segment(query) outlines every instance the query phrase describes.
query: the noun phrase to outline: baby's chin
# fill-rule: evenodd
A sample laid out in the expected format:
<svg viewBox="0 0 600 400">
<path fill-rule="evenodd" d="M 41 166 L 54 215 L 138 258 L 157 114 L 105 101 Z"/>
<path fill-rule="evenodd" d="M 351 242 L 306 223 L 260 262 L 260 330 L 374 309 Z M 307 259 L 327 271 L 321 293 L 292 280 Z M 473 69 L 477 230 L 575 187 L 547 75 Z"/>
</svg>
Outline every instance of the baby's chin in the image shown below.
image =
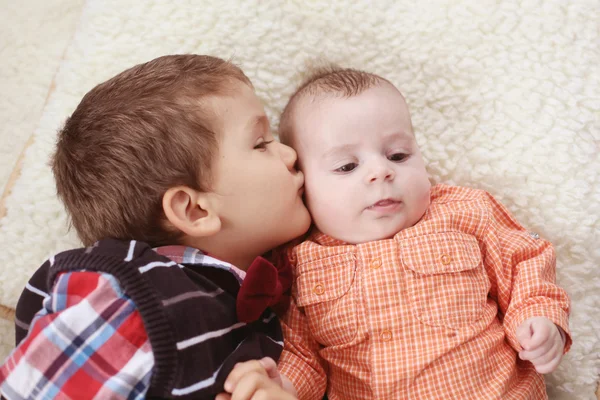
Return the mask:
<svg viewBox="0 0 600 400">
<path fill-rule="evenodd" d="M 376 241 L 391 239 L 399 232 L 405 228 L 401 226 L 399 227 L 383 227 L 380 229 L 366 229 L 359 227 L 349 230 L 353 234 L 340 234 L 336 236 L 336 234 L 327 234 L 330 236 L 338 240 L 351 244 L 359 244 Z"/>
<path fill-rule="evenodd" d="M 400 231 L 396 231 L 392 233 L 381 234 L 375 235 L 364 235 L 364 237 L 358 238 L 354 242 L 350 242 L 348 243 L 354 244 L 358 244 L 377 241 L 391 239 Z"/>
</svg>

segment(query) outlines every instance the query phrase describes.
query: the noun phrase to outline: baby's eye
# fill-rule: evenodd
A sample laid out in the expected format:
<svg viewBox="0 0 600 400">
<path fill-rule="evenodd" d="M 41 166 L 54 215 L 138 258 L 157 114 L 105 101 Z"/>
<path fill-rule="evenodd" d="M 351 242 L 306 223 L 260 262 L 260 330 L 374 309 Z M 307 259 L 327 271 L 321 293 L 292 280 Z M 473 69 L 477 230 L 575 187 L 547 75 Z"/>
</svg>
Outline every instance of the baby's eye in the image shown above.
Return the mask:
<svg viewBox="0 0 600 400">
<path fill-rule="evenodd" d="M 350 172 L 355 169 L 358 165 L 357 163 L 348 163 L 336 169 L 335 168 L 335 172 Z"/>
<path fill-rule="evenodd" d="M 254 146 L 254 149 L 262 150 L 266 150 L 268 145 L 274 141 L 272 140 L 268 141 L 263 141 L 259 143 Z"/>
<path fill-rule="evenodd" d="M 405 160 L 409 157 L 409 155 L 404 153 L 394 153 L 388 157 L 389 160 L 395 162 L 401 162 Z"/>
</svg>

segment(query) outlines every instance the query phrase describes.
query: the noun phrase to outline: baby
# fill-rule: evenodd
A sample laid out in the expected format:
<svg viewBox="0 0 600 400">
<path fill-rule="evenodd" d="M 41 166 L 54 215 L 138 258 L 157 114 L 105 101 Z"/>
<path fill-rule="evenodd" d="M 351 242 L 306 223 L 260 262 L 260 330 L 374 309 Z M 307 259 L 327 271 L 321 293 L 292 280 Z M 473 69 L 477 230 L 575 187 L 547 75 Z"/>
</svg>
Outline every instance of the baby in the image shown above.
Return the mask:
<svg viewBox="0 0 600 400">
<path fill-rule="evenodd" d="M 305 201 L 315 224 L 307 238 L 290 252 L 295 274 L 292 305 L 282 321 L 285 343 L 279 369 L 290 380 L 300 399 L 321 399 L 326 390 L 329 399 L 520 399 L 547 399 L 543 375 L 554 370 L 571 343 L 568 327 L 569 301 L 566 292 L 555 284 L 555 253 L 550 243 L 523 228 L 500 203 L 484 191 L 441 184 L 431 187 L 424 160 L 417 145 L 407 104 L 401 93 L 388 80 L 376 75 L 350 69 L 319 70 L 295 92 L 285 109 L 280 122 L 280 139 L 298 152 L 298 166 L 305 176 Z"/>
</svg>

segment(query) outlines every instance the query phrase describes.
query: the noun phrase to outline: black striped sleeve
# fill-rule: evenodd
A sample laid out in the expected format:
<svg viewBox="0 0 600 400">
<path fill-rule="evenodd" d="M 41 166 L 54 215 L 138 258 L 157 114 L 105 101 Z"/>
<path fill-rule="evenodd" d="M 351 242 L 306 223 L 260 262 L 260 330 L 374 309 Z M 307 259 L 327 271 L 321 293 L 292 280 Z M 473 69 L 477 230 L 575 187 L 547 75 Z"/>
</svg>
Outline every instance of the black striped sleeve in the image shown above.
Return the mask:
<svg viewBox="0 0 600 400">
<path fill-rule="evenodd" d="M 43 307 L 43 300 L 50 295 L 48 294 L 47 281 L 48 271 L 51 264 L 49 259 L 37 270 L 26 285 L 21 294 L 17 304 L 15 318 L 15 329 L 16 347 L 25 338 L 28 332 L 30 324 L 34 317 Z"/>
</svg>

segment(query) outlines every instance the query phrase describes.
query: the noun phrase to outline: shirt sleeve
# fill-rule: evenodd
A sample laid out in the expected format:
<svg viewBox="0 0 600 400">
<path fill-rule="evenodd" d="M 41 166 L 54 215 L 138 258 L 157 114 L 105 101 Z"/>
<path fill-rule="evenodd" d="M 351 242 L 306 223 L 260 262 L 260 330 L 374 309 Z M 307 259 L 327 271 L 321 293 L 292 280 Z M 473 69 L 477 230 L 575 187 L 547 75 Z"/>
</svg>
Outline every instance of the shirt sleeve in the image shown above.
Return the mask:
<svg viewBox="0 0 600 400">
<path fill-rule="evenodd" d="M 570 306 L 568 295 L 563 289 L 556 285 L 556 258 L 554 249 L 551 244 L 535 233 L 526 231 L 509 213 L 507 209 L 488 194 L 490 210 L 490 218 L 484 234 L 483 253 L 484 264 L 491 282 L 491 294 L 496 298 L 503 317 L 503 325 L 509 344 L 517 351 L 523 350 L 516 338 L 516 330 L 523 321 L 531 317 L 542 316 L 548 318 L 566 333 L 565 352 L 569 349 L 572 341 L 568 325 Z"/>
<path fill-rule="evenodd" d="M 305 316 L 292 299 L 289 309 L 281 319 L 281 323 L 284 339 L 284 348 L 278 366 L 280 372 L 288 378 L 294 386 L 300 400 L 321 400 L 324 396 L 327 384 L 327 372 L 324 364 L 318 353 L 320 345 L 313 339 Z"/>
<path fill-rule="evenodd" d="M 115 278 L 111 275 L 84 271 L 59 274 L 51 292 L 47 294 L 30 284 L 25 290 L 33 291 L 44 298 L 43 307 L 36 315 L 28 326 L 21 320 L 22 327 L 29 331 L 0 368 L 0 393 L 8 399 L 29 398 L 62 398 L 85 399 L 100 398 L 123 399 L 143 399 L 148 388 L 154 361 L 149 340 L 140 314 L 132 300 L 123 292 Z"/>
</svg>

